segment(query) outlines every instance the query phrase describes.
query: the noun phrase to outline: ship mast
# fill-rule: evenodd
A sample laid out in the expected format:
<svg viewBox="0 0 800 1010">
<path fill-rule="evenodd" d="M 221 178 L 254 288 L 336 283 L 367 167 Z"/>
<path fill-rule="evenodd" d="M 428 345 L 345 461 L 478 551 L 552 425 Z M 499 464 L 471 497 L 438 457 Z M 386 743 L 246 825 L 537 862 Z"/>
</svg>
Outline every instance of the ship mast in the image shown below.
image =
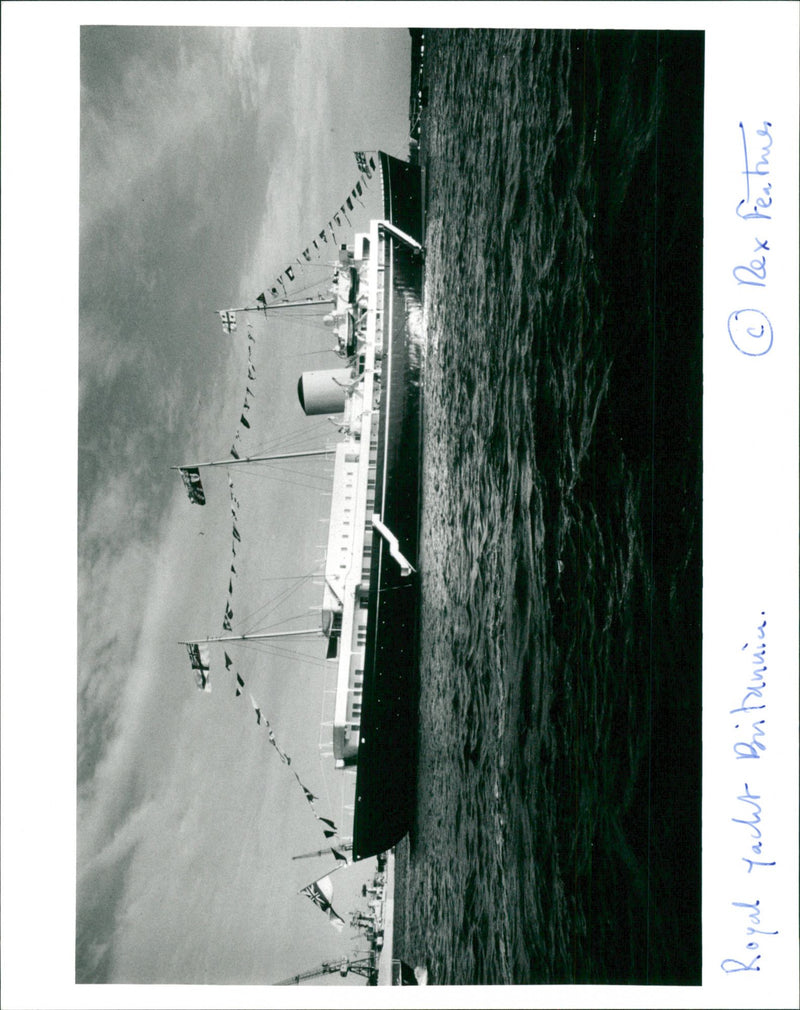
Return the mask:
<svg viewBox="0 0 800 1010">
<path fill-rule="evenodd" d="M 316 457 L 329 455 L 331 450 L 325 449 L 278 454 L 249 456 L 237 459 L 232 457 L 222 460 L 216 460 L 178 466 L 171 466 L 170 469 L 177 470 L 196 469 L 200 467 L 225 466 L 264 461 L 268 461 L 306 457 Z"/>
<path fill-rule="evenodd" d="M 259 304 L 258 306 L 240 307 L 236 307 L 221 311 L 229 313 L 252 312 L 266 312 L 270 310 L 292 308 L 306 308 L 321 305 L 336 305 L 336 299 L 319 297 L 317 298 L 309 297 L 305 299 L 292 301 L 287 300 L 269 303 Z M 220 316 L 220 310 L 214 310 L 214 314 Z"/>
<path fill-rule="evenodd" d="M 306 628 L 308 629 L 290 630 L 279 632 L 274 632 L 233 635 L 224 635 L 202 638 L 197 638 L 190 642 L 179 641 L 178 644 L 185 645 L 214 643 L 236 641 L 252 641 L 308 635 L 322 635 L 321 628 Z"/>
<path fill-rule="evenodd" d="M 350 973 L 363 976 L 369 980 L 375 980 L 377 973 L 373 959 L 369 957 L 352 960 L 345 956 L 341 961 L 325 962 L 316 968 L 309 970 L 274 983 L 276 985 L 298 985 L 302 981 L 337 972 L 344 978 Z"/>
<path fill-rule="evenodd" d="M 331 850 L 331 846 L 316 851 L 299 854 L 292 857 L 293 860 L 297 860 L 307 858 L 316 857 L 329 854 Z M 352 841 L 344 842 L 335 846 L 337 850 L 344 851 L 351 851 L 353 846 Z"/>
</svg>

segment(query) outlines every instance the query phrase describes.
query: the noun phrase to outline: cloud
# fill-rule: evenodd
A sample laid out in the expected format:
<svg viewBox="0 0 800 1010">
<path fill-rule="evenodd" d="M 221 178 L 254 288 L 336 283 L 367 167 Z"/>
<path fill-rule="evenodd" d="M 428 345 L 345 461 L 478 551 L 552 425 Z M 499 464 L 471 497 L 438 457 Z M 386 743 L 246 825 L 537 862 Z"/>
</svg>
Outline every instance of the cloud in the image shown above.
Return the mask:
<svg viewBox="0 0 800 1010">
<path fill-rule="evenodd" d="M 129 28 L 106 34 L 90 30 L 83 33 L 82 117 L 81 214 L 82 232 L 100 226 L 111 209 L 129 204 L 134 193 L 147 195 L 142 183 L 156 175 L 158 169 L 180 157 L 181 148 L 213 118 L 215 85 L 220 83 L 219 63 L 205 50 L 192 51 L 183 46 L 177 60 L 175 44 L 180 38 L 165 29 L 158 37 Z M 116 78 L 92 73 L 96 63 L 116 57 L 119 63 Z"/>
</svg>

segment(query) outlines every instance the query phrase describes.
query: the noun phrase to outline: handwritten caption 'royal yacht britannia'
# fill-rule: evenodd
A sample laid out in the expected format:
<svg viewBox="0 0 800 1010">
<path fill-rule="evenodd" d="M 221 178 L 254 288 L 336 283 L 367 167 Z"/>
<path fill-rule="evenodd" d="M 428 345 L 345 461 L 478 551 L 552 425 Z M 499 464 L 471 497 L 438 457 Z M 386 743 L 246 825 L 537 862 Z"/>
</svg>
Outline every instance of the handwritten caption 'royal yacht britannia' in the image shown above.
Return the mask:
<svg viewBox="0 0 800 1010">
<path fill-rule="evenodd" d="M 769 841 L 766 831 L 761 791 L 753 783 L 758 776 L 757 770 L 768 751 L 767 658 L 766 615 L 762 612 L 754 640 L 743 645 L 741 652 L 748 660 L 748 671 L 735 707 L 728 712 L 733 721 L 732 757 L 743 770 L 743 786 L 736 798 L 736 816 L 730 819 L 737 827 L 737 846 L 741 848 L 747 882 L 745 886 L 756 891 L 762 875 L 776 866 L 776 860 L 769 858 Z M 731 901 L 731 905 L 742 915 L 742 949 L 731 952 L 737 956 L 726 957 L 719 966 L 726 974 L 760 971 L 761 949 L 765 937 L 778 935 L 778 930 L 769 928 L 760 898 L 749 892 L 746 900 Z"/>
</svg>

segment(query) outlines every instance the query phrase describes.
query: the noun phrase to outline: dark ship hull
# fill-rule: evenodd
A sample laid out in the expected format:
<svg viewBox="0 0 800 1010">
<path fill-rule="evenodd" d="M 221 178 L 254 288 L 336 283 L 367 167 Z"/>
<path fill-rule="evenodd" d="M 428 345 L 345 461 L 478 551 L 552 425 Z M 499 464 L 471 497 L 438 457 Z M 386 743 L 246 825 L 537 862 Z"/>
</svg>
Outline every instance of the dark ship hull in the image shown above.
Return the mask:
<svg viewBox="0 0 800 1010">
<path fill-rule="evenodd" d="M 353 833 L 353 859 L 362 859 L 389 849 L 410 830 L 414 807 L 418 689 L 418 572 L 403 577 L 398 563 L 390 557 L 387 542 L 373 530 L 368 616 Z M 421 394 L 423 262 L 421 256 L 400 241 L 387 235 L 382 303 L 384 338 L 374 511 L 397 537 L 403 554 L 416 568 L 418 559 L 421 441 Z M 381 154 L 385 218 L 421 244 L 424 230 L 420 167 Z"/>
</svg>

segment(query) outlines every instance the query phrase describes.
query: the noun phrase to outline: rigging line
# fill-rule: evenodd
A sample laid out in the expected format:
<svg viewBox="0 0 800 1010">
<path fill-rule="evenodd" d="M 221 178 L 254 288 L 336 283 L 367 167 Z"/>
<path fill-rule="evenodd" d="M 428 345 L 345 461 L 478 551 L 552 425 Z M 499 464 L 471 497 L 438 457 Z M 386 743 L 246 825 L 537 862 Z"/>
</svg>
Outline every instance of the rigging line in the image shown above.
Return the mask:
<svg viewBox="0 0 800 1010">
<path fill-rule="evenodd" d="M 277 437 L 259 445 L 259 449 L 265 451 L 269 451 L 274 448 L 279 448 L 286 444 L 290 444 L 298 438 L 303 438 L 325 427 L 324 420 L 313 422 L 309 424 L 307 418 L 304 423 L 299 424 L 294 427 L 284 431 Z"/>
<path fill-rule="evenodd" d="M 326 661 L 315 655 L 301 652 L 293 652 L 286 647 L 268 643 L 243 641 L 236 644 L 248 652 L 256 652 L 262 658 L 267 656 L 292 662 L 302 660 L 317 666 L 324 666 Z"/>
<path fill-rule="evenodd" d="M 254 631 L 257 625 L 256 622 L 264 620 L 280 606 L 289 599 L 289 588 L 287 587 L 276 596 L 264 603 L 259 607 L 239 619 L 239 624 L 245 628 L 244 634 Z M 299 582 L 294 588 L 294 590 L 300 589 L 303 584 Z"/>
<path fill-rule="evenodd" d="M 321 495 L 329 492 L 329 488 L 322 484 L 311 481 L 303 481 L 296 477 L 285 478 L 274 476 L 270 482 L 274 485 L 280 485 L 282 488 L 287 487 L 300 488 L 314 491 Z M 257 506 L 250 506 L 249 507 L 254 508 Z"/>
<path fill-rule="evenodd" d="M 257 479 L 263 480 L 269 478 L 270 483 L 280 483 L 311 488 L 327 489 L 330 485 L 329 481 L 323 484 L 321 480 L 321 474 L 319 483 L 309 483 L 309 479 L 313 481 L 317 476 L 312 473 L 306 473 L 301 471 L 289 470 L 289 478 L 285 478 L 278 476 L 282 468 L 278 467 L 269 467 L 266 465 L 248 475 L 246 479 L 251 481 Z M 303 482 L 298 481 L 290 478 L 304 478 Z"/>
<path fill-rule="evenodd" d="M 290 315 L 288 313 L 281 318 L 282 328 L 290 327 L 297 325 L 298 320 L 309 320 L 322 322 L 324 316 L 331 312 L 333 308 L 328 300 L 312 300 L 300 306 L 293 308 Z"/>
<path fill-rule="evenodd" d="M 304 663 L 314 666 L 315 668 L 324 667 L 327 661 L 306 653 L 294 652 L 289 651 L 276 646 L 268 647 L 260 643 L 257 650 L 260 655 L 293 662 L 295 661 Z M 240 643 L 244 648 L 248 648 L 252 651 L 256 643 Z"/>
<path fill-rule="evenodd" d="M 290 617 L 283 617 L 279 620 L 275 621 L 271 624 L 257 624 L 242 631 L 237 630 L 237 634 L 246 635 L 266 634 L 269 631 L 273 631 L 282 627 L 292 621 L 309 620 L 308 613 L 304 610 L 302 613 L 294 614 Z M 246 637 L 242 639 L 234 639 L 240 641 L 255 641 L 260 642 L 266 640 L 259 638 L 255 639 Z M 266 620 L 271 614 L 264 614 L 261 620 Z M 293 628 L 285 628 L 285 630 L 290 631 L 296 630 Z M 288 597 L 280 601 L 280 603 L 285 603 Z M 266 639 L 268 642 L 272 639 Z"/>
<path fill-rule="evenodd" d="M 265 633 L 277 629 L 291 621 L 304 620 L 309 620 L 307 612 L 302 612 L 299 614 L 295 614 L 290 617 L 282 618 L 271 624 L 259 625 L 249 628 L 244 634 L 252 634 Z M 273 613 L 277 606 L 286 602 L 292 594 L 288 594 L 275 605 L 271 611 L 262 615 L 261 619 L 266 620 Z M 292 593 L 295 592 L 298 587 L 293 588 Z M 286 628 L 286 630 L 295 630 Z"/>
<path fill-rule="evenodd" d="M 299 433 L 286 435 L 282 439 L 260 444 L 257 448 L 258 452 L 265 454 L 292 450 L 297 451 L 307 451 L 311 449 L 325 448 L 319 445 L 320 435 L 328 429 L 328 423 L 324 417 L 321 422 L 313 428 Z"/>
<path fill-rule="evenodd" d="M 320 462 L 334 463 L 335 450 L 339 443 L 334 441 L 332 448 L 320 447 L 305 449 L 299 446 L 288 446 L 283 454 L 287 458 L 279 459 L 255 459 L 251 461 L 251 466 L 246 476 L 252 477 L 262 475 L 265 470 L 290 473 L 303 477 L 322 476 L 320 472 L 324 468 L 320 466 Z M 318 452 L 325 455 L 313 456 L 298 456 L 293 454 L 302 452 Z M 305 465 L 307 469 L 296 469 Z"/>
<path fill-rule="evenodd" d="M 246 625 L 257 618 L 264 619 L 270 615 L 278 606 L 290 598 L 292 594 L 296 592 L 302 587 L 305 582 L 309 582 L 314 576 L 314 572 L 301 576 L 301 581 L 296 582 L 295 586 L 288 586 L 279 592 L 276 597 L 266 602 L 244 617 L 239 620 L 242 625 Z M 252 625 L 248 630 L 253 631 Z"/>
<path fill-rule="evenodd" d="M 313 573 L 309 575 L 295 576 L 264 577 L 263 579 L 256 581 L 264 582 L 268 582 L 288 580 L 297 581 L 313 577 Z"/>
<path fill-rule="evenodd" d="M 321 484 L 307 483 L 296 480 L 288 480 L 278 477 L 271 477 L 272 482 L 281 484 L 292 487 L 304 488 L 309 490 L 322 491 L 326 491 L 326 486 Z"/>
<path fill-rule="evenodd" d="M 290 466 L 286 466 L 284 461 L 260 461 L 255 466 L 253 476 L 260 471 L 268 471 L 271 475 L 273 472 L 284 473 L 304 478 L 313 478 L 321 475 L 316 474 L 312 471 L 298 470 Z M 326 486 L 330 483 L 326 480 Z"/>
<path fill-rule="evenodd" d="M 319 460 L 325 458 L 320 456 L 315 464 L 314 458 L 301 458 L 293 463 L 288 459 L 275 461 L 254 461 L 247 473 L 241 475 L 239 479 L 252 482 L 256 480 L 262 483 L 266 477 L 272 480 L 278 479 L 281 472 L 308 480 L 316 478 L 325 481 L 326 486 L 330 484 L 331 469 L 330 465 L 326 468 L 320 467 Z M 299 464 L 304 464 L 312 469 L 296 469 Z M 298 448 L 294 452 L 314 452 L 319 450 L 305 450 Z M 325 461 L 329 464 L 334 462 L 333 453 L 331 453 L 331 459 Z M 316 465 L 316 471 L 312 468 Z"/>
</svg>

